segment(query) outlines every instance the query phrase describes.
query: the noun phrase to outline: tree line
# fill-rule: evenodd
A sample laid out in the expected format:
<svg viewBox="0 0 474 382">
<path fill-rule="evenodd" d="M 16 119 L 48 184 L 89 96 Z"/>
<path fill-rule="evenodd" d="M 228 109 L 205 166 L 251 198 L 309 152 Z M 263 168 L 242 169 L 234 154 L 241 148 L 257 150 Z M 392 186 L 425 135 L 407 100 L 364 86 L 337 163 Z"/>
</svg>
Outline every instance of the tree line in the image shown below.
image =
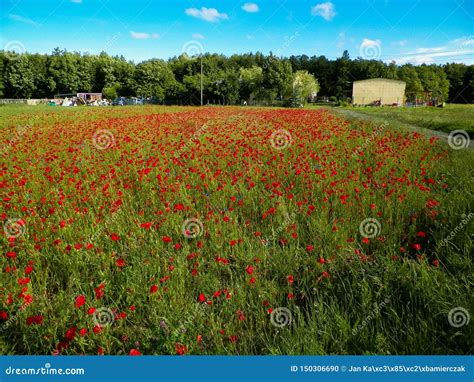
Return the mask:
<svg viewBox="0 0 474 382">
<path fill-rule="evenodd" d="M 258 53 L 239 54 L 228 56 L 207 53 L 197 57 L 189 57 L 185 54 L 165 60 L 153 59 L 137 63 L 127 60 L 122 56 L 111 56 L 104 52 L 98 55 L 82 54 L 57 48 L 50 54 L 15 53 L 0 51 L 0 98 L 51 98 L 56 94 L 83 92 L 100 92 L 110 99 L 120 96 L 133 96 L 150 97 L 161 103 L 200 104 L 201 66 L 204 103 L 239 104 L 246 102 L 260 102 L 287 101 L 297 97 L 304 100 L 317 92 L 319 96 L 326 96 L 335 101 L 346 101 L 352 94 L 352 81 L 378 77 L 403 80 L 407 85 L 406 91 L 407 99 L 422 98 L 435 98 L 439 100 L 458 103 L 474 103 L 474 65 L 455 63 L 440 65 L 398 65 L 375 60 L 351 59 L 346 50 L 340 58 L 331 60 L 323 56 L 298 55 L 286 58 Z"/>
</svg>

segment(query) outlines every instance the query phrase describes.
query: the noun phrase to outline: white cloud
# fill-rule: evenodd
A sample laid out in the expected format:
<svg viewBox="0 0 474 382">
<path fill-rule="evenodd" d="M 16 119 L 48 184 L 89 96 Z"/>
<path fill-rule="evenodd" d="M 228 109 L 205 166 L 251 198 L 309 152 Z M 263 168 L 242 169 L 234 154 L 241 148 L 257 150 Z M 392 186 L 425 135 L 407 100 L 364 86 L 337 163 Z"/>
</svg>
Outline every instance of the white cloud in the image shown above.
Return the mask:
<svg viewBox="0 0 474 382">
<path fill-rule="evenodd" d="M 192 38 L 195 39 L 202 39 L 206 38 L 201 34 L 197 33 L 193 34 L 192 33 Z"/>
<path fill-rule="evenodd" d="M 130 36 L 134 39 L 151 39 L 149 38 L 155 39 L 159 38 L 159 34 L 155 33 L 149 34 L 150 33 L 138 32 L 130 31 Z"/>
<path fill-rule="evenodd" d="M 38 23 L 33 20 L 19 15 L 13 14 L 9 14 L 9 18 L 14 21 L 18 21 L 19 22 L 37 27 L 41 26 L 42 25 Z"/>
<path fill-rule="evenodd" d="M 459 60 L 459 56 L 470 56 L 474 54 L 474 50 L 456 50 L 454 51 L 450 50 L 446 51 L 423 54 L 415 55 L 408 55 L 395 60 L 397 64 L 402 64 L 409 63 L 420 64 L 424 63 L 428 64 L 436 62 L 438 63 L 442 61 L 445 62 L 455 62 L 464 61 L 464 59 Z"/>
<path fill-rule="evenodd" d="M 225 13 L 220 13 L 217 9 L 213 8 L 209 8 L 203 7 L 200 10 L 196 8 L 189 8 L 185 10 L 186 15 L 198 18 L 208 22 L 216 22 L 222 20 L 228 19 L 228 15 Z"/>
<path fill-rule="evenodd" d="M 381 48 L 382 42 L 379 40 L 373 40 L 366 38 L 365 37 L 359 47 L 359 53 L 362 58 L 367 59 L 379 59 L 381 54 Z"/>
<path fill-rule="evenodd" d="M 259 8 L 257 4 L 253 3 L 245 3 L 242 7 L 242 8 L 245 12 L 254 13 L 259 11 Z"/>
<path fill-rule="evenodd" d="M 364 38 L 360 46 L 361 49 L 372 48 L 376 48 L 380 49 L 381 47 L 381 41 L 379 40 L 373 40 L 366 38 Z"/>
<path fill-rule="evenodd" d="M 320 3 L 312 7 L 311 8 L 311 14 L 315 16 L 320 16 L 324 18 L 325 20 L 329 21 L 333 19 L 335 15 L 336 15 L 335 8 L 332 2 L 326 2 L 324 3 Z"/>
<path fill-rule="evenodd" d="M 398 64 L 404 64 L 408 63 L 419 64 L 429 64 L 433 63 L 440 64 L 448 62 L 462 62 L 468 64 L 474 63 L 474 59 L 473 55 L 474 51 L 474 40 L 473 36 L 464 36 L 447 42 L 442 46 L 426 47 L 419 47 L 410 51 L 401 52 L 400 54 L 388 61 L 394 61 Z"/>
<path fill-rule="evenodd" d="M 417 48 L 413 54 L 424 54 L 440 52 L 446 50 L 446 47 L 442 46 L 444 47 L 431 47 L 427 48 L 421 47 L 422 48 Z"/>
<path fill-rule="evenodd" d="M 474 36 L 471 36 L 467 37 L 462 37 L 451 41 L 452 44 L 460 46 L 465 46 L 474 45 Z"/>
</svg>

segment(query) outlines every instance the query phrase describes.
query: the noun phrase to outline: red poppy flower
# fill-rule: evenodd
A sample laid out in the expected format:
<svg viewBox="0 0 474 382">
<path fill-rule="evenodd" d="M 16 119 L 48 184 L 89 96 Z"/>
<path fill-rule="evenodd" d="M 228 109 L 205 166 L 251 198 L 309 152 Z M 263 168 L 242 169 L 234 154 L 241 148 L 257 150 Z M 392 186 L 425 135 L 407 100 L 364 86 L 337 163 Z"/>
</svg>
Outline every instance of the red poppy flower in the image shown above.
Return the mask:
<svg viewBox="0 0 474 382">
<path fill-rule="evenodd" d="M 38 316 L 32 316 L 28 317 L 26 321 L 27 325 L 39 325 L 43 323 L 44 317 L 40 315 L 36 315 Z"/>
<path fill-rule="evenodd" d="M 141 223 L 140 225 L 141 227 L 146 229 L 150 229 L 153 223 L 151 222 L 144 222 L 146 223 Z"/>
<path fill-rule="evenodd" d="M 104 296 L 105 292 L 104 293 L 105 286 L 104 284 L 100 284 L 97 288 L 94 288 L 95 294 L 96 299 L 98 300 L 102 298 Z"/>
<path fill-rule="evenodd" d="M 66 332 L 65 336 L 66 340 L 71 341 L 73 340 L 76 334 L 77 328 L 75 327 L 69 328 Z"/>
<path fill-rule="evenodd" d="M 119 267 L 124 267 L 126 264 L 124 259 L 120 258 L 116 260 L 116 265 Z"/>
<path fill-rule="evenodd" d="M 131 349 L 129 353 L 130 356 L 140 356 L 143 354 L 137 349 Z"/>
<path fill-rule="evenodd" d="M 18 279 L 18 284 L 21 285 L 25 285 L 29 283 L 30 282 L 30 278 L 22 278 Z"/>
<path fill-rule="evenodd" d="M 178 343 L 176 343 L 175 346 L 176 354 L 179 355 L 185 355 L 188 351 L 187 347 L 185 345 Z"/>
<path fill-rule="evenodd" d="M 80 308 L 82 306 L 86 303 L 86 297 L 84 295 L 80 295 L 76 297 L 75 302 L 75 306 L 76 308 Z"/>
<path fill-rule="evenodd" d="M 112 233 L 110 236 L 111 240 L 116 241 L 120 240 L 120 236 L 118 234 Z"/>
</svg>

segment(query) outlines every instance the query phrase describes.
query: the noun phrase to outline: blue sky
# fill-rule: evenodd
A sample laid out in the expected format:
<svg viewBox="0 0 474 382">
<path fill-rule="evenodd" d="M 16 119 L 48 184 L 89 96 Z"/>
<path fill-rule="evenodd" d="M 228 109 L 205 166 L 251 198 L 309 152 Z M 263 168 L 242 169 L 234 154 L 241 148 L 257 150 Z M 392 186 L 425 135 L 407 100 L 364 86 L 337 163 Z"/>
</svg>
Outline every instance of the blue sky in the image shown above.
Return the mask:
<svg viewBox="0 0 474 382">
<path fill-rule="evenodd" d="M 148 0 L 1 0 L 1 31 L 0 48 L 21 51 L 48 53 L 58 46 L 73 51 L 97 53 L 103 50 L 111 54 L 122 54 L 128 59 L 139 61 L 155 57 L 165 59 L 185 51 L 192 54 L 201 51 L 229 54 L 256 51 L 286 56 L 294 54 L 324 55 L 330 58 L 339 57 L 346 48 L 352 57 L 376 58 L 385 61 L 394 60 L 398 63 L 432 63 L 457 62 L 474 63 L 474 0 L 274 0 L 237 1 L 233 0 L 174 1 Z"/>
</svg>

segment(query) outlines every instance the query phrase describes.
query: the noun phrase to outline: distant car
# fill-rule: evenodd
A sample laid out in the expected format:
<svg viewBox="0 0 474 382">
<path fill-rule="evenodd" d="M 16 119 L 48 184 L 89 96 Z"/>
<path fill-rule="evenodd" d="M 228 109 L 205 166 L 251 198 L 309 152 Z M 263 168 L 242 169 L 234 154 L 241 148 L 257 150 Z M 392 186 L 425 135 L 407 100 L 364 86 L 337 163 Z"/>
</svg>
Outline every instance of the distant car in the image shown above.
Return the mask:
<svg viewBox="0 0 474 382">
<path fill-rule="evenodd" d="M 125 104 L 125 99 L 123 97 L 119 97 L 121 98 L 118 98 L 114 100 L 113 99 L 112 105 L 115 106 L 124 106 Z"/>
<path fill-rule="evenodd" d="M 144 99 L 140 97 L 133 97 L 129 99 L 127 99 L 127 104 L 130 105 L 143 105 L 144 103 Z"/>
</svg>

